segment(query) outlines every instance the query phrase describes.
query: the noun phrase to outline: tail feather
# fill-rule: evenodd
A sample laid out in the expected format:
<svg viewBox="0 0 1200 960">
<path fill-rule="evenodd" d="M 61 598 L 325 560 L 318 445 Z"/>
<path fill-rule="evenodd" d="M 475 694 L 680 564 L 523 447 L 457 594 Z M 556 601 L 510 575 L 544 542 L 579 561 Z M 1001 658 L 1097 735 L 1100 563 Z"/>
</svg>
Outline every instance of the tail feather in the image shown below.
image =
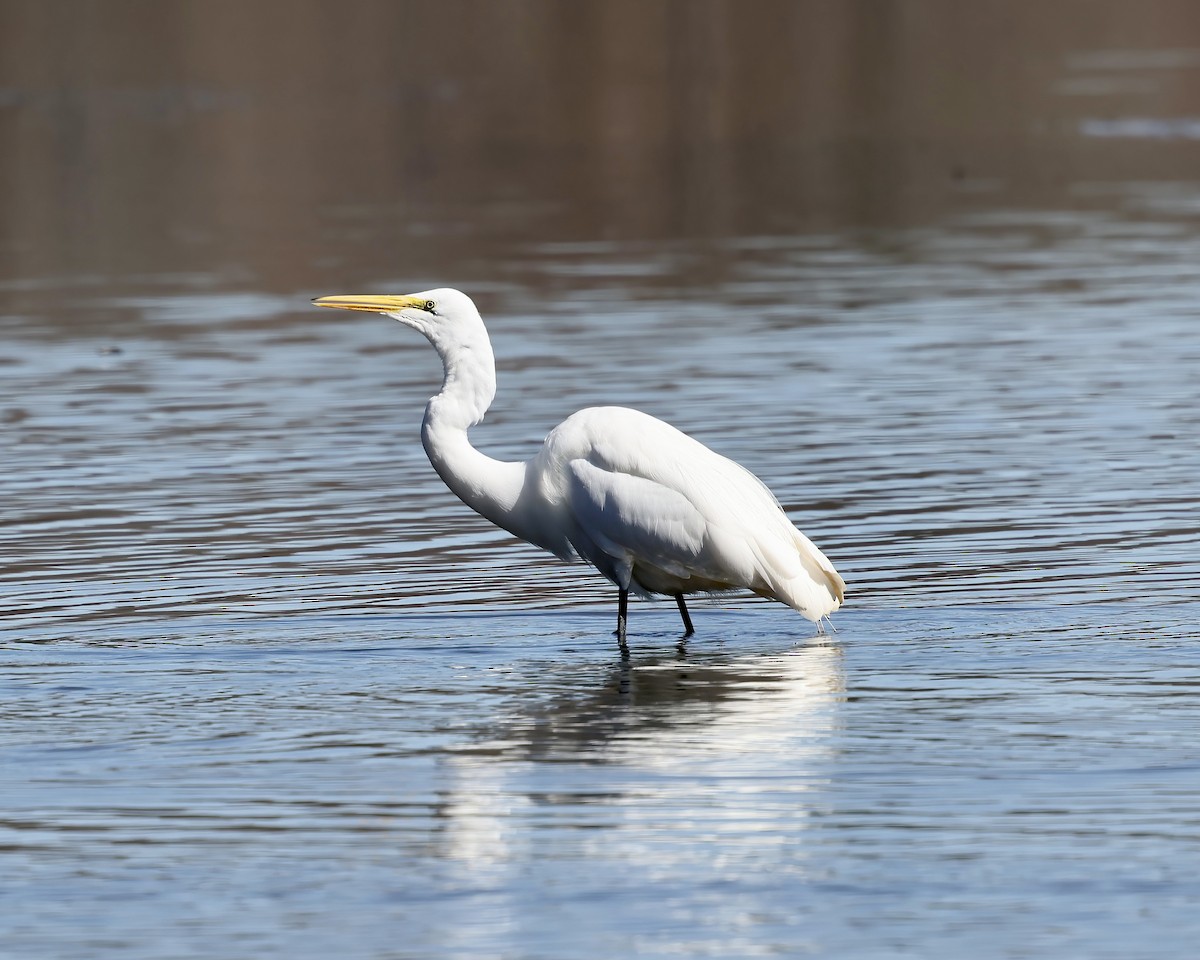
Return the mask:
<svg viewBox="0 0 1200 960">
<path fill-rule="evenodd" d="M 845 584 L 830 562 L 808 538 L 793 528 L 793 538 L 791 543 L 760 541 L 754 545 L 762 586 L 755 591 L 789 605 L 811 621 L 817 622 L 839 608 L 844 600 Z"/>
</svg>

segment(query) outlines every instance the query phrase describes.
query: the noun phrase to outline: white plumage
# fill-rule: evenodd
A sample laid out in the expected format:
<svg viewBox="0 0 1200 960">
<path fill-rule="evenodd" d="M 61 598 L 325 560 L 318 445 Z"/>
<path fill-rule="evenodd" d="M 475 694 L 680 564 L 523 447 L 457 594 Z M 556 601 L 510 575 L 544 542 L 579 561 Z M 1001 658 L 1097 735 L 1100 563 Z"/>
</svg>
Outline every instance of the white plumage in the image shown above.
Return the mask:
<svg viewBox="0 0 1200 960">
<path fill-rule="evenodd" d="M 494 359 L 485 326 L 471 299 L 457 290 L 437 289 L 412 295 L 325 297 L 317 305 L 387 314 L 424 334 L 438 351 L 444 366 L 443 388 L 427 405 L 422 431 L 423 444 L 435 469 L 454 493 L 483 516 L 517 536 L 566 559 L 582 558 L 619 587 L 618 638 L 624 650 L 627 593 L 674 595 L 688 633 L 692 630 L 683 595 L 743 588 L 785 603 L 816 623 L 840 607 L 845 582 L 818 548 L 793 526 L 768 488 L 747 470 L 662 421 L 623 407 L 594 407 L 577 412 L 551 431 L 537 455 L 523 464 L 490 459 L 470 445 L 466 431 L 482 419 L 496 392 Z"/>
</svg>

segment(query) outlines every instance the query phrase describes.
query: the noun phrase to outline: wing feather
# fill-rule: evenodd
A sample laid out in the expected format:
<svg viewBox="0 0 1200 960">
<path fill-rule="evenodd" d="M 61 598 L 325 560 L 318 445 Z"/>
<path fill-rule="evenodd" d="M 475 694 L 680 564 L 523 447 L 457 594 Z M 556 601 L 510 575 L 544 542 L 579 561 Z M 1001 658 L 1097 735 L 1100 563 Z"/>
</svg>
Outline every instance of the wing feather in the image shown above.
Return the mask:
<svg viewBox="0 0 1200 960">
<path fill-rule="evenodd" d="M 580 554 L 598 566 L 602 566 L 606 558 L 614 561 L 630 574 L 635 564 L 652 565 L 681 578 L 691 577 L 694 562 L 704 547 L 704 519 L 682 494 L 651 480 L 606 470 L 581 458 L 567 464 L 570 475 L 569 502 L 577 526 L 592 543 L 580 539 L 575 545 Z M 607 557 L 594 557 L 591 545 L 599 547 Z M 627 578 L 623 586 L 630 586 Z"/>
<path fill-rule="evenodd" d="M 791 522 L 770 490 L 749 471 L 660 420 L 626 408 L 605 407 L 582 410 L 550 433 L 537 465 L 547 499 L 564 505 L 573 519 L 572 545 L 580 555 L 621 586 L 664 592 L 744 587 L 784 601 L 813 619 L 838 607 L 844 585 L 827 559 Z"/>
</svg>

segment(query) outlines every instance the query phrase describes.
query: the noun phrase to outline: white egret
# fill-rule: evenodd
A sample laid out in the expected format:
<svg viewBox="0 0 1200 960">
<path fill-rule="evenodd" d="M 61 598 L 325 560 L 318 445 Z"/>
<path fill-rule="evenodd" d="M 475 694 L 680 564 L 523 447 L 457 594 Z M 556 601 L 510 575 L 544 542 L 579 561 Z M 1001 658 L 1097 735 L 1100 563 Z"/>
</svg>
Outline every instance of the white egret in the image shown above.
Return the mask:
<svg viewBox="0 0 1200 960">
<path fill-rule="evenodd" d="M 688 637 L 694 632 L 684 594 L 745 588 L 788 605 L 816 624 L 841 606 L 845 583 L 822 552 L 790 522 L 774 495 L 755 475 L 664 422 L 626 407 L 597 407 L 580 410 L 552 430 L 533 459 L 523 462 L 499 462 L 472 447 L 467 430 L 482 420 L 496 393 L 494 357 L 487 331 L 471 298 L 454 289 L 436 289 L 410 295 L 327 296 L 313 301 L 318 306 L 386 314 L 423 334 L 439 353 L 445 370 L 442 388 L 426 405 L 421 438 L 431 463 L 448 487 L 468 506 L 507 531 L 566 560 L 583 558 L 618 587 L 617 641 L 625 652 L 628 593 L 673 595 Z"/>
</svg>

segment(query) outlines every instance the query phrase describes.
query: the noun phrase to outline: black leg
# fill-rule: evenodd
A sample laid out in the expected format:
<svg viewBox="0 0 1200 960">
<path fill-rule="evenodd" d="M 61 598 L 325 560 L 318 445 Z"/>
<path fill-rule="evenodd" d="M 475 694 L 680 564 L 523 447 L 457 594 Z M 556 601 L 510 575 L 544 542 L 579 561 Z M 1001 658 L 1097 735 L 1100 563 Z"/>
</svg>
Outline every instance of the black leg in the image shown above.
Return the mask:
<svg viewBox="0 0 1200 960">
<path fill-rule="evenodd" d="M 693 635 L 695 631 L 688 611 L 682 593 L 676 593 L 675 597 L 683 623 L 685 630 L 685 637 Z"/>
<path fill-rule="evenodd" d="M 628 598 L 628 590 L 619 587 L 617 636 L 619 647 L 624 657 L 628 655 L 628 651 L 626 639 L 626 629 Z"/>
</svg>

